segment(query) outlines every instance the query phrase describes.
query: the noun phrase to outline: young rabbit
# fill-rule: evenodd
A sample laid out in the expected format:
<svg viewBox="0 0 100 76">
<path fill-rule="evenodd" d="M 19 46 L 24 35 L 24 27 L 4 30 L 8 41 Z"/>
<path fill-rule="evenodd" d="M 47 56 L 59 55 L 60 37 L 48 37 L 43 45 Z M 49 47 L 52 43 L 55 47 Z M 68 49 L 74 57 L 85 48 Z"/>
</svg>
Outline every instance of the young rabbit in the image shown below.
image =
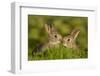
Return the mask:
<svg viewBox="0 0 100 76">
<path fill-rule="evenodd" d="M 57 31 L 54 27 L 53 25 L 49 24 L 45 24 L 45 30 L 48 35 L 48 42 L 44 43 L 46 44 L 41 44 L 39 45 L 35 48 L 34 49 L 32 54 L 34 55 L 34 53 L 38 52 L 42 52 L 47 50 L 47 49 L 55 47 L 59 47 L 60 42 L 61 44 L 62 37 Z"/>
<path fill-rule="evenodd" d="M 76 44 L 76 39 L 78 35 L 80 32 L 80 30 L 76 29 L 74 29 L 69 35 L 64 37 L 63 40 L 63 46 L 67 47 L 68 48 L 78 49 L 78 46 Z"/>
</svg>

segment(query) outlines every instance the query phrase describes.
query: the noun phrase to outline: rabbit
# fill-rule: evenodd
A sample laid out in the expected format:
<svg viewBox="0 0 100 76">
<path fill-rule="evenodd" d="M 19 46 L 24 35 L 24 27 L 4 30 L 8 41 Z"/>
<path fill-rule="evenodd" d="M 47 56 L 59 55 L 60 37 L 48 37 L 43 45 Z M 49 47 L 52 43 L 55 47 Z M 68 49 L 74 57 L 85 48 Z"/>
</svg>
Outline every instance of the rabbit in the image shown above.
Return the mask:
<svg viewBox="0 0 100 76">
<path fill-rule="evenodd" d="M 47 42 L 44 44 L 40 44 L 35 48 L 34 49 L 32 52 L 33 52 L 32 54 L 34 55 L 34 52 L 36 53 L 39 52 L 43 52 L 50 48 L 54 48 L 59 47 L 60 42 L 61 44 L 62 37 L 57 31 L 54 27 L 54 26 L 50 24 L 46 24 L 44 25 L 45 29 L 45 30 L 48 35 L 48 42 Z"/>
<path fill-rule="evenodd" d="M 75 29 L 67 36 L 63 37 L 62 42 L 64 47 L 76 49 L 78 49 L 78 46 L 76 44 L 76 39 L 78 36 L 80 32 L 80 30 L 79 29 Z"/>
</svg>

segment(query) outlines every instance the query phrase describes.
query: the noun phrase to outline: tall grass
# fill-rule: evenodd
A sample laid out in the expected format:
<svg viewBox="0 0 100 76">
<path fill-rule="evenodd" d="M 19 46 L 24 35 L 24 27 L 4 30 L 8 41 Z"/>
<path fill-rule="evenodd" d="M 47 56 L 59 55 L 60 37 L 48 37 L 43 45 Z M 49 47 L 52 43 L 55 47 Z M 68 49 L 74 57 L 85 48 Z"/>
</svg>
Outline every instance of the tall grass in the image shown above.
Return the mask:
<svg viewBox="0 0 100 76">
<path fill-rule="evenodd" d="M 58 48 L 52 48 L 45 50 L 47 51 L 42 52 L 38 52 L 33 56 L 31 52 L 33 51 L 29 50 L 31 51 L 27 54 L 29 55 L 28 60 L 49 60 L 62 59 L 76 59 L 83 58 L 87 58 L 88 55 L 87 54 L 88 52 L 84 50 L 77 50 L 69 48 L 68 48 L 61 46 Z"/>
</svg>

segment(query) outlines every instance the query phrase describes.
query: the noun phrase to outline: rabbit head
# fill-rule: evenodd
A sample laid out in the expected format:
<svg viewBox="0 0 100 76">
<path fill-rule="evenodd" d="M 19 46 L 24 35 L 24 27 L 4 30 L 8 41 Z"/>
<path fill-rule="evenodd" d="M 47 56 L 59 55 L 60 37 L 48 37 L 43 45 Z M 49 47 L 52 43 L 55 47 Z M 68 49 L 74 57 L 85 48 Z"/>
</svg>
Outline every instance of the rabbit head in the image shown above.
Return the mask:
<svg viewBox="0 0 100 76">
<path fill-rule="evenodd" d="M 45 28 L 46 32 L 48 35 L 48 42 L 47 42 L 44 44 L 40 44 L 35 47 L 32 52 L 33 57 L 36 53 L 45 51 L 49 48 L 55 47 L 59 47 L 60 42 L 61 44 L 62 37 L 57 31 L 54 27 L 53 25 L 49 24 L 45 24 Z"/>
<path fill-rule="evenodd" d="M 53 25 L 49 24 L 45 24 L 45 29 L 48 34 L 49 42 L 51 44 L 55 45 L 61 43 L 62 37 L 57 31 L 54 27 Z"/>
<path fill-rule="evenodd" d="M 72 48 L 76 49 L 77 47 L 76 43 L 76 39 L 79 34 L 80 30 L 78 29 L 74 29 L 69 35 L 64 37 L 63 40 L 63 46 L 67 47 L 68 48 Z"/>
</svg>

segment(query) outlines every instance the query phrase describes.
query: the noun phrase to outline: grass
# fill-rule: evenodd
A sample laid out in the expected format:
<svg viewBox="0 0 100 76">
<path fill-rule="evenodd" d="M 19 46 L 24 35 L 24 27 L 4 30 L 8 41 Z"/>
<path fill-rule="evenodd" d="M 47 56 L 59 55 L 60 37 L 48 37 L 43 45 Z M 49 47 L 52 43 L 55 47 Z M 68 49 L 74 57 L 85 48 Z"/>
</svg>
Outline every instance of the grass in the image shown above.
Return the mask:
<svg viewBox="0 0 100 76">
<path fill-rule="evenodd" d="M 88 51 L 84 50 L 77 50 L 69 48 L 68 48 L 61 46 L 58 48 L 51 48 L 44 52 L 42 52 L 36 53 L 33 57 L 32 54 L 32 50 L 30 49 L 28 53 L 28 59 L 29 61 L 36 60 L 49 60 L 62 59 L 73 59 L 86 58 L 88 57 Z"/>
</svg>

